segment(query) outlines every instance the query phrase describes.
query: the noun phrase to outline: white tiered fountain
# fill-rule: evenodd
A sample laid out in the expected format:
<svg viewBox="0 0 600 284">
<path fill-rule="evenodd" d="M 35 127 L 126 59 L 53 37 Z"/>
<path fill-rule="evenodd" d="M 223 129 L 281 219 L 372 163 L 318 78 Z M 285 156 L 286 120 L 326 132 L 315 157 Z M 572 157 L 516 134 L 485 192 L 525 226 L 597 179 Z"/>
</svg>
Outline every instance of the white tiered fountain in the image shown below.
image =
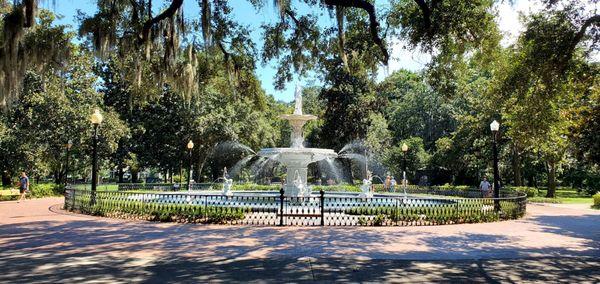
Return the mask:
<svg viewBox="0 0 600 284">
<path fill-rule="evenodd" d="M 316 116 L 308 114 L 303 114 L 302 107 L 302 99 L 301 88 L 297 84 L 295 92 L 295 109 L 293 114 L 288 114 L 280 115 L 281 118 L 289 121 L 292 127 L 291 138 L 291 148 L 266 148 L 259 151 L 258 155 L 266 157 L 278 161 L 287 167 L 287 175 L 286 182 L 284 186 L 284 195 L 288 197 L 308 197 L 311 193 L 310 189 L 307 185 L 307 168 L 309 164 L 315 162 L 329 158 L 336 158 L 337 154 L 332 149 L 304 148 L 303 144 L 304 140 L 302 129 L 306 122 L 317 118 Z"/>
</svg>

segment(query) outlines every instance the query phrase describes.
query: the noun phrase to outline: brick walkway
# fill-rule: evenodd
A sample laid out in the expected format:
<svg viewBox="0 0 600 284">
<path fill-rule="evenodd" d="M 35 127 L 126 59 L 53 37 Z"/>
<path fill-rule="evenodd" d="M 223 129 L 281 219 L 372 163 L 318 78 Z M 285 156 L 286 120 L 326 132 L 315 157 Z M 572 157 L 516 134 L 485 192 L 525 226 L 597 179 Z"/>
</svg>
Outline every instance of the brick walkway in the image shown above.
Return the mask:
<svg viewBox="0 0 600 284">
<path fill-rule="evenodd" d="M 501 281 L 537 281 L 600 282 L 600 211 L 533 205 L 528 205 L 528 213 L 525 219 L 504 222 L 424 227 L 367 227 L 351 228 L 289 227 L 283 228 L 160 223 L 118 220 L 71 214 L 60 210 L 62 199 L 57 197 L 19 202 L 0 202 L 0 265 L 3 269 L 0 282 L 104 281 L 145 282 L 221 280 L 225 282 L 236 281 L 330 281 L 335 280 L 358 281 L 473 281 L 478 282 Z"/>
</svg>

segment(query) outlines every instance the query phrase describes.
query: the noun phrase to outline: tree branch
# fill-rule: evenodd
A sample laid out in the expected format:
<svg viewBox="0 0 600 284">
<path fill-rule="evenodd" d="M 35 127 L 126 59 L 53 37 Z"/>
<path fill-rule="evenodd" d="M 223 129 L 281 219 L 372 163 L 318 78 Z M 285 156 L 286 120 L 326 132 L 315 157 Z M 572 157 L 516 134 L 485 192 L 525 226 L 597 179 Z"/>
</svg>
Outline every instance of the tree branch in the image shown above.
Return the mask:
<svg viewBox="0 0 600 284">
<path fill-rule="evenodd" d="M 132 23 L 135 25 L 137 25 L 139 20 L 139 12 L 138 4 L 136 0 L 130 0 L 130 2 L 132 6 Z"/>
<path fill-rule="evenodd" d="M 378 33 L 378 28 L 380 24 L 377 19 L 374 6 L 366 0 L 324 0 L 325 4 L 332 6 L 337 6 L 353 8 L 358 8 L 363 10 L 367 12 L 369 16 L 370 27 L 370 31 L 372 39 L 376 45 L 378 45 L 383 55 L 383 59 L 382 62 L 386 65 L 388 65 L 389 58 L 389 54 L 386 47 Z"/>
<path fill-rule="evenodd" d="M 294 12 L 289 9 L 285 9 L 284 12 L 284 13 L 290 17 L 295 24 L 296 26 L 300 28 L 301 23 L 300 22 L 296 17 L 294 13 Z"/>
<path fill-rule="evenodd" d="M 600 15 L 594 15 L 586 20 L 582 26 L 581 25 L 580 29 L 573 39 L 571 43 L 572 51 L 575 47 L 583 38 L 588 27 L 589 28 L 592 24 L 599 25 L 600 25 Z"/>
<path fill-rule="evenodd" d="M 141 35 L 140 41 L 140 45 L 144 43 L 148 40 L 150 32 L 152 26 L 158 23 L 167 18 L 173 17 L 176 12 L 182 5 L 184 0 L 172 0 L 172 1 L 168 8 L 161 13 L 155 17 L 148 20 L 144 23 Z"/>
<path fill-rule="evenodd" d="M 23 3 L 24 3 L 25 11 L 25 20 L 24 27 L 28 28 L 33 26 L 35 22 L 35 13 L 37 9 L 35 0 L 24 0 Z"/>
<path fill-rule="evenodd" d="M 421 10 L 423 15 L 423 22 L 424 26 L 427 31 L 428 34 L 432 33 L 431 32 L 431 10 L 427 5 L 427 3 L 423 0 L 414 0 L 417 4 Z"/>
<path fill-rule="evenodd" d="M 563 66 L 561 72 L 563 72 L 566 67 L 566 63 L 571 59 L 576 47 L 583 38 L 588 28 L 592 25 L 600 25 L 600 15 L 594 15 L 586 20 L 574 37 L 571 41 L 569 48 L 565 54 L 561 65 Z"/>
</svg>

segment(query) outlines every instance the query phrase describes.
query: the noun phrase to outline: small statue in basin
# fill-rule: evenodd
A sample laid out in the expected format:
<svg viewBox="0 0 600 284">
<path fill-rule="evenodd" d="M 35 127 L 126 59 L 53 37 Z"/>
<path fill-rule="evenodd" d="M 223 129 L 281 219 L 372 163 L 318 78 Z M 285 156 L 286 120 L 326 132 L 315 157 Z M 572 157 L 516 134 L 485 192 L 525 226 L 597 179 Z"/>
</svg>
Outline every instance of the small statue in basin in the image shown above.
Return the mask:
<svg viewBox="0 0 600 284">
<path fill-rule="evenodd" d="M 371 172 L 367 173 L 367 177 L 364 179 L 363 180 L 363 184 L 360 186 L 361 192 L 359 195 L 359 197 L 364 198 L 369 198 L 373 197 L 373 193 L 371 190 L 372 181 L 371 180 Z"/>
<path fill-rule="evenodd" d="M 225 167 L 224 171 L 223 178 L 224 181 L 222 190 L 222 194 L 226 196 L 232 196 L 233 194 L 232 189 L 233 183 L 233 179 L 228 178 L 227 170 Z"/>
<path fill-rule="evenodd" d="M 310 188 L 306 185 L 304 183 L 301 178 L 299 173 L 296 170 L 295 178 L 293 183 L 296 188 L 299 197 L 309 197 L 311 192 L 310 193 Z"/>
</svg>

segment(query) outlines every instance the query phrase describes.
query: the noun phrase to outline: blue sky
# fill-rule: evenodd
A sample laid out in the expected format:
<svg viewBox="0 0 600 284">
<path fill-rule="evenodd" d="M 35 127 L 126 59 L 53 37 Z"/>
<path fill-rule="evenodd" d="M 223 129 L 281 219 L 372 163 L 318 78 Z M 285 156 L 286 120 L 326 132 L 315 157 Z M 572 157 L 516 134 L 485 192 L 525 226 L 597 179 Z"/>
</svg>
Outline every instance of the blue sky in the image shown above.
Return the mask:
<svg viewBox="0 0 600 284">
<path fill-rule="evenodd" d="M 251 36 L 256 43 L 259 50 L 262 46 L 260 24 L 265 23 L 271 23 L 277 20 L 278 16 L 274 7 L 270 5 L 259 11 L 253 8 L 247 0 L 230 1 L 234 16 L 240 24 L 249 25 L 252 32 Z M 416 71 L 421 69 L 430 61 L 430 55 L 422 53 L 407 46 L 405 42 L 400 39 L 389 39 L 391 58 L 388 69 L 382 68 L 378 77 L 379 81 L 387 74 L 402 68 Z M 504 45 L 511 44 L 522 29 L 522 26 L 518 19 L 519 12 L 526 14 L 541 8 L 540 1 L 516 0 L 513 5 L 503 3 L 496 7 L 499 16 L 497 20 L 501 30 L 505 33 Z M 64 0 L 60 1 L 43 1 L 41 6 L 63 16 L 57 23 L 70 25 L 75 29 L 78 25 L 75 19 L 78 10 L 90 15 L 94 14 L 96 10 L 96 0 Z M 270 63 L 265 66 L 259 64 L 256 73 L 267 93 L 282 101 L 292 101 L 295 82 L 288 83 L 286 89 L 282 91 L 275 90 L 273 85 L 275 70 L 274 64 Z M 198 1 L 184 1 L 186 18 L 196 17 L 199 13 Z M 335 20 L 330 18 L 326 10 L 319 19 L 319 25 L 324 26 L 335 26 Z M 308 78 L 301 78 L 302 85 L 317 85 L 320 83 Z M 301 14 L 305 14 L 309 8 L 300 6 L 297 11 Z M 265 1 L 269 4 L 273 1 Z"/>
</svg>

